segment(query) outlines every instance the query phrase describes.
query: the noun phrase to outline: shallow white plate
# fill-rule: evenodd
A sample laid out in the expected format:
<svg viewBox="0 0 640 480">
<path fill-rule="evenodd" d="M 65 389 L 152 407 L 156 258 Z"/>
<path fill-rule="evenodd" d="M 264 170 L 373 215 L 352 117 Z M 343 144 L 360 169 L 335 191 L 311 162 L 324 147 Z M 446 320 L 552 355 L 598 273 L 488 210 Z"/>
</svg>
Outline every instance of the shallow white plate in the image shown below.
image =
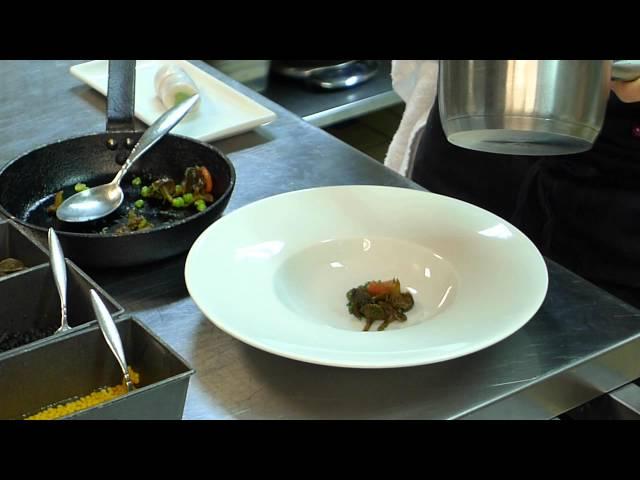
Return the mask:
<svg viewBox="0 0 640 480">
<path fill-rule="evenodd" d="M 166 109 L 156 94 L 154 83 L 154 77 L 158 69 L 163 65 L 169 63 L 178 65 L 190 76 L 200 91 L 201 101 L 198 109 L 193 111 L 173 129 L 172 133 L 204 141 L 212 141 L 245 132 L 266 124 L 276 119 L 276 114 L 185 60 L 137 60 L 136 65 L 135 116 L 150 126 Z M 107 93 L 108 77 L 108 60 L 97 60 L 72 66 L 70 73 L 104 95 Z"/>
<path fill-rule="evenodd" d="M 504 220 L 478 207 L 440 195 L 402 188 L 373 186 L 344 186 L 308 189 L 270 197 L 237 210 L 214 223 L 195 241 L 186 260 L 185 275 L 187 288 L 196 305 L 219 328 L 247 344 L 284 357 L 325 365 L 360 368 L 384 368 L 428 364 L 463 356 L 495 344 L 521 328 L 536 312 L 545 298 L 549 278 L 543 258 L 528 238 Z M 404 323 L 392 323 L 385 331 L 362 332 L 363 323 L 348 313 L 346 291 L 370 280 L 385 280 L 398 277 L 402 287 L 414 293 L 415 305 Z"/>
</svg>

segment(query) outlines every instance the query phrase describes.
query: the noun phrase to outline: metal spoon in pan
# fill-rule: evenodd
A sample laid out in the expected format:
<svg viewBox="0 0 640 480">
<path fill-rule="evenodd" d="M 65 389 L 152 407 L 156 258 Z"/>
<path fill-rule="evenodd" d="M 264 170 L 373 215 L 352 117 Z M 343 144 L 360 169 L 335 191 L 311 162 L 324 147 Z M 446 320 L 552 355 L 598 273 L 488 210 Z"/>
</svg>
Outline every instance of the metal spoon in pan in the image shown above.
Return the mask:
<svg viewBox="0 0 640 480">
<path fill-rule="evenodd" d="M 123 373 L 126 385 L 129 392 L 133 391 L 135 387 L 129 375 L 128 367 L 121 339 L 116 326 L 108 310 L 94 289 L 90 289 L 90 293 L 93 309 L 104 337 L 111 350 L 116 358 Z"/>
<path fill-rule="evenodd" d="M 61 326 L 57 329 L 55 333 L 65 332 L 71 329 L 67 322 L 67 307 L 66 303 L 67 285 L 66 264 L 64 254 L 57 236 L 53 228 L 49 228 L 48 233 L 48 239 L 50 263 L 53 274 L 54 281 L 60 298 L 61 312 Z"/>
<path fill-rule="evenodd" d="M 84 222 L 98 219 L 107 216 L 118 208 L 123 202 L 124 194 L 120 186 L 120 182 L 133 163 L 137 160 L 152 146 L 169 132 L 191 109 L 199 99 L 199 95 L 195 94 L 186 100 L 173 107 L 158 118 L 143 134 L 126 161 L 111 182 L 88 189 L 73 195 L 61 203 L 55 212 L 59 220 L 70 222 Z"/>
</svg>

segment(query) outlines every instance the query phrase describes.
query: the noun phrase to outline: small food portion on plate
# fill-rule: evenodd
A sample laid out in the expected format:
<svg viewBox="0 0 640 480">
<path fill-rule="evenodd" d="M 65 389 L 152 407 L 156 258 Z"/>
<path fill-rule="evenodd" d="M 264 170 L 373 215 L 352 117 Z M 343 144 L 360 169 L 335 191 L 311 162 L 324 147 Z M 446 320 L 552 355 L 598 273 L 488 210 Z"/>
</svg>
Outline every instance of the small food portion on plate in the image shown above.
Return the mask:
<svg viewBox="0 0 640 480">
<path fill-rule="evenodd" d="M 172 64 L 165 64 L 158 69 L 154 77 L 154 84 L 157 95 L 166 109 L 170 109 L 188 98 L 199 92 L 198 88 L 192 79 L 183 69 L 176 65 Z M 192 112 L 198 110 L 201 100 L 198 100 L 196 104 L 192 107 Z"/>
<path fill-rule="evenodd" d="M 167 68 L 164 72 L 159 70 L 166 66 L 177 67 L 186 73 L 197 89 L 200 99 L 187 115 L 184 121 L 173 130 L 174 134 L 206 142 L 210 142 L 247 132 L 276 120 L 277 114 L 217 77 L 215 73 L 208 73 L 207 67 L 201 68 L 186 60 L 136 60 L 135 116 L 147 125 L 151 125 L 176 100 L 175 93 L 192 95 L 193 85 L 181 74 L 175 74 L 177 68 Z M 75 65 L 70 68 L 71 74 L 103 95 L 107 95 L 108 85 L 108 60 L 96 60 Z M 172 81 L 161 88 L 155 84 L 156 77 L 160 78 L 171 77 Z M 159 90 L 167 94 L 164 99 Z"/>
<path fill-rule="evenodd" d="M 401 292 L 400 282 L 397 278 L 389 281 L 371 281 L 347 291 L 348 307 L 349 313 L 366 322 L 363 331 L 368 331 L 374 322 L 381 321 L 378 331 L 382 331 L 392 322 L 397 321 L 404 322 L 407 318 L 405 314 L 414 306 L 414 300 L 410 292 Z"/>
</svg>

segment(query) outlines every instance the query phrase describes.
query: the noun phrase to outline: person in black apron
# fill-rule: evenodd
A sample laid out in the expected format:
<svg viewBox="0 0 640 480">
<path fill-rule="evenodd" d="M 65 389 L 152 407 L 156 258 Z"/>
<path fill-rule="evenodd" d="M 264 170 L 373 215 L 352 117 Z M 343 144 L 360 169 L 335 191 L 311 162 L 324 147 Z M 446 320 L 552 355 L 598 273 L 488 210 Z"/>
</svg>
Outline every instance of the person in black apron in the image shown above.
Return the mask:
<svg viewBox="0 0 640 480">
<path fill-rule="evenodd" d="M 478 152 L 455 146 L 447 141 L 441 124 L 437 98 L 434 104 L 416 151 L 411 179 L 428 190 L 475 204 L 505 219 L 521 230 L 536 244 L 542 254 L 636 307 L 640 307 L 640 102 L 625 103 L 612 93 L 608 102 L 604 125 L 592 149 L 580 154 L 540 157 L 506 155 Z"/>
</svg>

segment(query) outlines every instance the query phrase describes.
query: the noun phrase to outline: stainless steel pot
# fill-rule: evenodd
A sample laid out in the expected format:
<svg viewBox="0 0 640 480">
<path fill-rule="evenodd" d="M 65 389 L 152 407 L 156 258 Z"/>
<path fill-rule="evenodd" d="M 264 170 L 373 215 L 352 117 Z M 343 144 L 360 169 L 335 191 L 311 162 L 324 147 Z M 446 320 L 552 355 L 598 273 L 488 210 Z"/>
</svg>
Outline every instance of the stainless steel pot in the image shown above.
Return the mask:
<svg viewBox="0 0 640 480">
<path fill-rule="evenodd" d="M 579 153 L 590 149 L 601 130 L 610 91 L 610 79 L 632 80 L 640 77 L 640 60 L 608 60 L 441 60 L 439 71 L 439 108 L 444 132 L 452 144 L 469 149 L 494 153 L 518 155 L 555 155 Z"/>
</svg>

